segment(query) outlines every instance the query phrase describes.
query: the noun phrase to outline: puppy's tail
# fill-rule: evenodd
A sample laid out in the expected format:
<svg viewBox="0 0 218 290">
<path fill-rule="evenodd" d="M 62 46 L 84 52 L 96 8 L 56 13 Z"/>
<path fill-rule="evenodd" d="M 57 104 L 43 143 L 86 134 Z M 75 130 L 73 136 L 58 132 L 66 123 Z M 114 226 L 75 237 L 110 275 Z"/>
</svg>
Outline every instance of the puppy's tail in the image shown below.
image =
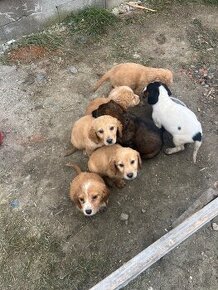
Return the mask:
<svg viewBox="0 0 218 290">
<path fill-rule="evenodd" d="M 107 72 L 98 80 L 93 89 L 94 92 L 106 81 L 109 79 L 110 75 L 110 71 Z"/>
<path fill-rule="evenodd" d="M 82 172 L 80 168 L 77 164 L 73 163 L 70 163 L 66 164 L 66 166 L 74 168 L 74 169 L 78 175 L 79 174 Z"/>
<path fill-rule="evenodd" d="M 196 157 L 199 149 L 202 143 L 202 132 L 199 132 L 195 134 L 192 138 L 194 142 L 194 146 L 193 157 L 193 162 L 196 163 Z"/>
</svg>

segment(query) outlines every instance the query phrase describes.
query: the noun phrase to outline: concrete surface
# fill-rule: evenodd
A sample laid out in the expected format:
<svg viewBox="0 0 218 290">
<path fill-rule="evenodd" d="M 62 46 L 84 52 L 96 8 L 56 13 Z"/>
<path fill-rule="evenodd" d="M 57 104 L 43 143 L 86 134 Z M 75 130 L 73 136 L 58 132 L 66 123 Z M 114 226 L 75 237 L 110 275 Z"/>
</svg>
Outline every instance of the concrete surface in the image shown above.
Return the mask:
<svg viewBox="0 0 218 290">
<path fill-rule="evenodd" d="M 123 1 L 119 0 L 114 1 L 108 0 L 43 0 L 0 0 L 0 45 L 12 39 L 17 39 L 24 35 L 28 35 L 28 34 L 42 30 L 45 25 L 49 23 L 53 23 L 62 20 L 69 12 L 77 10 L 87 6 L 94 5 L 101 7 L 105 7 L 110 8 L 116 5 L 118 5 Z"/>
</svg>

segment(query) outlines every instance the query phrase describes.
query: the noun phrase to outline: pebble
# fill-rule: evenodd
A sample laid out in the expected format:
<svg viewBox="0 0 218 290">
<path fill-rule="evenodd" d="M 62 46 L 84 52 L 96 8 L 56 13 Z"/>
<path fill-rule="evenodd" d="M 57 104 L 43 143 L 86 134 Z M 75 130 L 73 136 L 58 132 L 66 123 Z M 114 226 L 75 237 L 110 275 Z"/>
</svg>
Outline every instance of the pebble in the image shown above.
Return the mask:
<svg viewBox="0 0 218 290">
<path fill-rule="evenodd" d="M 129 219 L 129 215 L 125 213 L 121 213 L 120 218 L 121 221 L 127 221 Z"/>
<path fill-rule="evenodd" d="M 69 66 L 67 70 L 71 73 L 73 74 L 77 74 L 78 72 L 77 68 L 74 66 Z"/>
<path fill-rule="evenodd" d="M 41 83 L 47 82 L 47 75 L 44 73 L 37 73 L 35 77 L 36 82 Z"/>
<path fill-rule="evenodd" d="M 145 209 L 141 209 L 141 212 L 144 213 L 147 211 Z"/>
<path fill-rule="evenodd" d="M 141 57 L 138 53 L 134 53 L 133 58 L 136 59 L 140 59 Z"/>
<path fill-rule="evenodd" d="M 218 231 L 218 224 L 214 222 L 212 224 L 212 228 L 214 231 Z"/>
</svg>

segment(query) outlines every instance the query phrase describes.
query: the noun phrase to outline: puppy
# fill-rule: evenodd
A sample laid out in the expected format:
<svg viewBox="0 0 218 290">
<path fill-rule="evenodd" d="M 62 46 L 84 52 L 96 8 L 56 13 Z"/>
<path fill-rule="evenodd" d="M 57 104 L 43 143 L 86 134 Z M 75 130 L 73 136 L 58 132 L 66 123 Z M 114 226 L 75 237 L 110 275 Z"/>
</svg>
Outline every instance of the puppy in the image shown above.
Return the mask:
<svg viewBox="0 0 218 290">
<path fill-rule="evenodd" d="M 108 204 L 108 200 L 110 193 L 102 178 L 98 174 L 86 172 L 81 172 L 81 169 L 75 164 L 67 164 L 67 166 L 72 167 L 76 170 L 77 176 L 73 180 L 70 185 L 70 196 L 71 200 L 75 203 L 78 209 L 82 211 L 85 216 L 92 216 L 96 214 L 100 210 L 106 208 L 107 204 Z"/>
<path fill-rule="evenodd" d="M 173 75 L 171 71 L 167 69 L 158 68 L 146 67 L 142 65 L 134 63 L 122 63 L 113 67 L 100 78 L 96 84 L 94 88 L 95 92 L 105 81 L 109 80 L 113 87 L 118 86 L 129 86 L 138 95 L 140 95 L 145 87 L 150 83 L 156 81 L 160 81 L 168 85 L 170 85 L 173 81 Z"/>
<path fill-rule="evenodd" d="M 126 147 L 122 147 L 121 145 L 116 144 L 111 146 L 105 146 L 94 151 L 90 157 L 88 163 L 88 167 L 90 171 L 100 174 L 102 176 L 106 176 L 113 180 L 117 187 L 121 188 L 126 185 L 122 178 L 128 180 L 132 180 L 136 178 L 138 171 L 141 166 L 141 159 L 139 153 L 135 150 Z"/>
<path fill-rule="evenodd" d="M 121 106 L 122 106 L 123 109 L 127 110 L 128 107 L 133 107 L 139 104 L 140 100 L 139 96 L 135 94 L 134 93 L 132 89 L 127 86 L 118 86 L 120 87 L 116 87 L 112 90 L 107 98 L 101 97 L 103 98 L 97 98 L 91 101 L 88 106 L 86 110 L 85 115 L 86 115 L 90 114 L 102 104 L 104 104 L 110 101 L 111 100 L 113 100 Z"/>
<path fill-rule="evenodd" d="M 122 131 L 122 135 L 117 139 L 117 143 L 121 144 L 121 145 L 126 147 L 130 147 L 138 151 L 143 159 L 147 159 L 153 157 L 159 153 L 162 147 L 162 130 L 156 127 L 153 121 L 149 119 L 142 120 L 134 115 L 124 111 L 122 107 L 118 104 L 113 101 L 111 101 L 106 104 L 102 104 L 99 108 L 92 113 L 93 117 L 98 117 L 104 115 L 110 115 L 116 118 L 121 122 L 123 130 Z"/>
<path fill-rule="evenodd" d="M 189 143 L 194 143 L 193 161 L 196 163 L 196 159 L 197 153 L 202 143 L 202 129 L 201 125 L 196 116 L 191 110 L 184 106 L 173 101 L 170 97 L 171 93 L 167 86 L 159 82 L 155 82 L 148 85 L 145 93 L 148 97 L 148 102 L 153 108 L 152 117 L 157 127 L 161 128 L 162 126 L 167 131 L 173 136 L 173 141 L 176 147 L 166 149 L 166 154 L 172 154 L 184 150 L 184 144 Z"/>
<path fill-rule="evenodd" d="M 110 116 L 105 115 L 95 119 L 90 115 L 88 115 L 83 117 L 76 121 L 72 129 L 71 139 L 71 143 L 72 143 L 74 147 L 80 150 L 84 150 L 89 155 L 97 148 L 106 145 L 111 145 L 115 144 L 117 139 L 117 135 L 122 135 L 122 125 L 117 119 Z"/>
</svg>

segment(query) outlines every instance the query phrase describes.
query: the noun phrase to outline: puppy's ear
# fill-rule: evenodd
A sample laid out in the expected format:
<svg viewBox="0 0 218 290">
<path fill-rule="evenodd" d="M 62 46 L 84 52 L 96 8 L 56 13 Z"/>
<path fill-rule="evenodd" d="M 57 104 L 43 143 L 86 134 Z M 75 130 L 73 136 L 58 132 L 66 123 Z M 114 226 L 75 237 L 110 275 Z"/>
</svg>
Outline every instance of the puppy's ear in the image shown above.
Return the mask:
<svg viewBox="0 0 218 290">
<path fill-rule="evenodd" d="M 78 195 L 76 192 L 73 197 L 73 201 L 78 208 L 81 209 L 82 209 L 82 207 L 78 197 Z"/>
<path fill-rule="evenodd" d="M 99 139 L 93 127 L 91 127 L 91 129 L 89 131 L 88 136 L 90 140 L 97 144 L 98 144 L 99 140 Z"/>
<path fill-rule="evenodd" d="M 169 96 L 173 95 L 172 94 L 172 93 L 166 84 L 163 84 L 164 88 L 166 89 Z"/>
<path fill-rule="evenodd" d="M 116 166 L 116 162 L 113 158 L 109 163 L 109 167 L 111 171 L 112 171 L 114 175 L 117 175 L 118 171 L 117 167 Z"/>
<path fill-rule="evenodd" d="M 107 203 L 108 201 L 108 200 L 110 193 L 109 189 L 106 187 L 106 186 L 105 184 L 102 192 L 103 196 L 102 197 L 102 201 Z"/>
<path fill-rule="evenodd" d="M 138 168 L 141 169 L 142 161 L 139 153 L 137 154 L 138 162 Z"/>
<path fill-rule="evenodd" d="M 155 83 L 150 83 L 147 87 L 146 91 L 145 91 L 144 95 L 147 95 L 148 99 L 148 104 L 153 105 L 157 103 L 158 102 L 159 94 L 159 88 L 161 84 L 160 82 L 153 82 Z"/>
<path fill-rule="evenodd" d="M 118 137 L 122 138 L 120 137 L 122 137 L 122 133 L 123 127 L 120 121 L 118 119 L 117 121 L 117 133 Z"/>
<path fill-rule="evenodd" d="M 92 112 L 92 117 L 97 118 L 98 116 L 97 112 L 98 114 L 98 110 L 97 109 Z"/>
</svg>

